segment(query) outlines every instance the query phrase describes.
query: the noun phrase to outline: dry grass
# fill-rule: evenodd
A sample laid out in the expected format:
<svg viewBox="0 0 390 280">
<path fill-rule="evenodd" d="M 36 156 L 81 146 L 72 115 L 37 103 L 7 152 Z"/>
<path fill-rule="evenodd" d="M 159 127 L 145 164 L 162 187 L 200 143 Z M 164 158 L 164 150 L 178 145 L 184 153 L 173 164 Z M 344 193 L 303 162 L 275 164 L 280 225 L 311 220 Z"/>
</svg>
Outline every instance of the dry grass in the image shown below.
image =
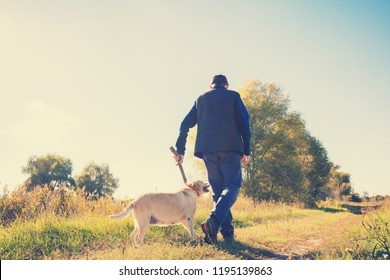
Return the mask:
<svg viewBox="0 0 390 280">
<path fill-rule="evenodd" d="M 31 191 L 27 191 L 23 186 L 10 193 L 5 189 L 0 199 L 0 221 L 2 226 L 7 226 L 17 222 L 22 222 L 38 220 L 44 218 L 70 218 L 84 216 L 105 216 L 121 210 L 124 206 L 125 202 L 113 200 L 111 197 L 102 197 L 96 200 L 90 199 L 87 193 L 80 189 L 68 189 L 64 187 L 53 191 L 48 186 L 43 187 L 37 187 Z"/>
<path fill-rule="evenodd" d="M 363 228 L 361 223 L 364 216 L 352 213 L 339 202 L 324 202 L 319 210 L 304 209 L 299 205 L 291 205 L 276 203 L 254 203 L 246 197 L 239 197 L 232 210 L 233 211 L 237 242 L 233 244 L 219 242 L 217 246 L 211 246 L 203 243 L 200 224 L 209 214 L 213 206 L 211 197 L 200 199 L 197 206 L 197 213 L 195 217 L 195 230 L 198 237 L 193 241 L 182 226 L 164 227 L 150 227 L 147 232 L 144 247 L 137 249 L 132 248 L 129 236 L 133 228 L 132 217 L 121 221 L 110 220 L 107 215 L 119 212 L 127 205 L 128 201 L 116 201 L 109 198 L 101 198 L 97 200 L 91 200 L 80 190 L 71 191 L 60 189 L 53 192 L 46 188 L 39 188 L 29 193 L 19 189 L 11 193 L 6 192 L 0 198 L 0 215 L 2 223 L 0 227 L 0 259 L 141 259 L 145 260 L 174 259 L 312 259 L 372 259 L 380 257 L 381 249 Z M 386 224 L 390 221 L 389 212 L 390 204 L 388 200 L 381 209 L 372 208 L 373 213 L 378 213 Z M 356 208 L 362 205 L 351 205 Z"/>
</svg>

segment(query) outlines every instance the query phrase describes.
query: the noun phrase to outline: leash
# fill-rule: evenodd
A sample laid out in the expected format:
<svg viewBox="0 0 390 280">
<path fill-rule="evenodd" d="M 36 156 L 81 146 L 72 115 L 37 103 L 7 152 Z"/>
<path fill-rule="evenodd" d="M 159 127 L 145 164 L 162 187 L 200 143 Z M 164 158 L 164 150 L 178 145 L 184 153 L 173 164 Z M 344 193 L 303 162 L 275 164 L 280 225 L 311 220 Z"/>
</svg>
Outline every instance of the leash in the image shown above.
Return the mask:
<svg viewBox="0 0 390 280">
<path fill-rule="evenodd" d="M 177 164 L 180 170 L 183 180 L 185 185 L 187 185 L 187 179 L 185 175 L 183 167 L 181 163 L 179 163 Z M 174 147 L 171 146 L 170 149 L 172 153 L 176 156 L 180 156 L 174 148 Z"/>
</svg>

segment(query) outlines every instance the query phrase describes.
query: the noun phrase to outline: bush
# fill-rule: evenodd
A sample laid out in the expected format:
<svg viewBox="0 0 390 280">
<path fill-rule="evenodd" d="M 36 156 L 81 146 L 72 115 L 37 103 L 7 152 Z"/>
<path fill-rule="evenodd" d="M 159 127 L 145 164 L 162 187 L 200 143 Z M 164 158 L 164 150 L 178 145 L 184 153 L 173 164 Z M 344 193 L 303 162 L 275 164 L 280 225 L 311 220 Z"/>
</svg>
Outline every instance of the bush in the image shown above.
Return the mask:
<svg viewBox="0 0 390 280">
<path fill-rule="evenodd" d="M 362 226 L 368 233 L 367 237 L 367 241 L 371 244 L 373 244 L 372 255 L 374 259 L 387 258 L 386 256 L 390 256 L 390 215 L 376 211 L 365 216 L 362 222 Z"/>
<path fill-rule="evenodd" d="M 124 202 L 115 201 L 110 197 L 101 197 L 96 200 L 90 199 L 87 193 L 83 190 L 74 188 L 70 189 L 64 186 L 58 189 L 53 190 L 47 185 L 43 187 L 35 188 L 31 191 L 27 191 L 27 188 L 23 186 L 10 193 L 5 189 L 3 194 L 0 198 L 0 221 L 3 226 L 9 225 L 16 221 L 22 221 L 35 220 L 43 216 L 72 217 L 88 215 L 93 216 L 97 216 L 108 215 L 122 210 L 124 206 Z"/>
<path fill-rule="evenodd" d="M 350 199 L 350 201 L 354 202 L 358 202 L 358 203 L 362 202 L 362 199 L 358 193 L 352 193 Z"/>
</svg>

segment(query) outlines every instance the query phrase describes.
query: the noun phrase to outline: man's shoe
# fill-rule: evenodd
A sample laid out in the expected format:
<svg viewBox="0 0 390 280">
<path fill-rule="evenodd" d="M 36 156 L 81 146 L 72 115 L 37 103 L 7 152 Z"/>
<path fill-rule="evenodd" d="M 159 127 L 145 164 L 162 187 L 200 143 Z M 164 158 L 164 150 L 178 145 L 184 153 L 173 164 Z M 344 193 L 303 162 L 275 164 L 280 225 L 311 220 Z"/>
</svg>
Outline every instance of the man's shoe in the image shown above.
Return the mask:
<svg viewBox="0 0 390 280">
<path fill-rule="evenodd" d="M 235 242 L 235 238 L 234 235 L 226 235 L 228 236 L 223 236 L 225 242 L 229 244 L 233 243 Z"/>
<path fill-rule="evenodd" d="M 219 224 L 214 217 L 210 217 L 205 221 L 204 221 L 201 225 L 202 230 L 205 235 L 205 237 L 204 241 L 209 244 L 215 244 L 217 241 L 217 235 L 219 228 Z"/>
<path fill-rule="evenodd" d="M 204 242 L 208 244 L 212 244 L 216 243 L 217 239 L 216 241 L 216 237 L 214 240 L 210 238 L 207 234 L 204 238 Z"/>
</svg>

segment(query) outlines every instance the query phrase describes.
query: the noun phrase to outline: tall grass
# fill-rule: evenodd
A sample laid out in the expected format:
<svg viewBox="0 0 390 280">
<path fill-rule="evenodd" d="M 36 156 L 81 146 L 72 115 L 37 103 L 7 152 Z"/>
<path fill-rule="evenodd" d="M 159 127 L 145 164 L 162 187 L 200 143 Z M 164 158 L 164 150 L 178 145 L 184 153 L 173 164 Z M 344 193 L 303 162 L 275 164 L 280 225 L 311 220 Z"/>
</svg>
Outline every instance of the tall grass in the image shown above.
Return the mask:
<svg viewBox="0 0 390 280">
<path fill-rule="evenodd" d="M 27 192 L 23 186 L 11 193 L 5 190 L 0 198 L 0 259 L 35 259 L 58 258 L 71 258 L 75 255 L 83 253 L 90 244 L 111 244 L 122 238 L 128 237 L 130 223 L 116 223 L 105 217 L 110 214 L 121 211 L 126 202 L 114 200 L 108 197 L 102 197 L 96 200 L 91 199 L 83 190 L 77 189 L 70 190 L 65 188 L 51 190 L 47 186 L 39 187 Z"/>
<path fill-rule="evenodd" d="M 37 187 L 31 191 L 27 191 L 23 186 L 10 193 L 5 188 L 3 194 L 0 198 L 0 222 L 3 227 L 19 221 L 31 221 L 39 219 L 47 219 L 55 217 L 68 218 L 83 216 L 102 216 L 110 214 L 116 211 L 120 211 L 123 207 L 125 202 L 121 201 L 116 201 L 109 197 L 102 197 L 96 200 L 90 198 L 87 193 L 80 189 L 70 189 L 63 187 L 58 189 L 52 190 L 47 186 L 41 187 Z"/>
<path fill-rule="evenodd" d="M 1 259 L 70 259 L 81 255 L 88 259 L 88 254 L 92 251 L 104 248 L 109 248 L 118 244 L 121 240 L 128 239 L 132 225 L 127 222 L 122 222 L 116 223 L 107 218 L 82 218 L 38 220 L 24 223 L 20 222 L 14 224 L 9 227 L 1 229 L 0 245 L 1 243 L 0 253 Z"/>
<path fill-rule="evenodd" d="M 0 198 L 0 259 L 63 259 L 118 258 L 118 256 L 141 259 L 162 258 L 178 259 L 182 258 L 193 259 L 201 258 L 216 259 L 229 259 L 237 257 L 233 249 L 223 251 L 211 246 L 203 246 L 201 237 L 193 241 L 185 229 L 180 226 L 162 228 L 158 227 L 150 227 L 145 237 L 146 246 L 153 246 L 153 250 L 132 250 L 129 236 L 134 227 L 132 218 L 116 221 L 106 216 L 122 211 L 129 201 L 120 201 L 105 197 L 94 200 L 81 190 L 70 190 L 63 188 L 52 191 L 46 187 L 27 192 L 23 187 L 11 192 L 5 191 Z M 317 219 L 326 215 L 333 215 L 326 211 L 305 209 L 299 205 L 290 205 L 270 202 L 254 203 L 251 199 L 240 196 L 232 209 L 235 227 L 242 232 L 248 230 L 261 228 L 267 230 L 270 222 L 270 229 L 274 227 L 274 223 L 280 223 L 293 225 L 294 221 L 306 217 Z M 359 231 L 351 235 L 351 243 L 340 245 L 340 250 L 329 255 L 317 255 L 318 258 L 344 259 L 353 258 L 357 259 L 376 258 L 385 252 L 370 236 L 361 226 Z M 200 225 L 208 216 L 213 206 L 211 197 L 201 197 L 198 202 L 195 220 L 195 230 L 198 236 L 202 236 Z M 266 242 L 265 236 L 257 237 L 253 232 L 249 239 L 260 244 Z M 386 223 L 390 220 L 388 207 L 382 212 L 378 212 Z M 146 256 L 144 252 L 152 252 L 154 256 Z M 249 238 L 248 236 L 241 236 L 243 242 Z M 331 205 L 325 204 L 324 208 L 328 209 Z M 347 247 L 352 249 L 346 251 Z"/>
<path fill-rule="evenodd" d="M 360 231 L 355 232 L 354 240 L 355 242 L 353 245 L 356 249 L 350 253 L 360 255 L 365 259 L 390 259 L 390 199 L 387 199 L 380 209 L 375 211 L 370 211 L 364 215 L 361 225 Z"/>
</svg>

